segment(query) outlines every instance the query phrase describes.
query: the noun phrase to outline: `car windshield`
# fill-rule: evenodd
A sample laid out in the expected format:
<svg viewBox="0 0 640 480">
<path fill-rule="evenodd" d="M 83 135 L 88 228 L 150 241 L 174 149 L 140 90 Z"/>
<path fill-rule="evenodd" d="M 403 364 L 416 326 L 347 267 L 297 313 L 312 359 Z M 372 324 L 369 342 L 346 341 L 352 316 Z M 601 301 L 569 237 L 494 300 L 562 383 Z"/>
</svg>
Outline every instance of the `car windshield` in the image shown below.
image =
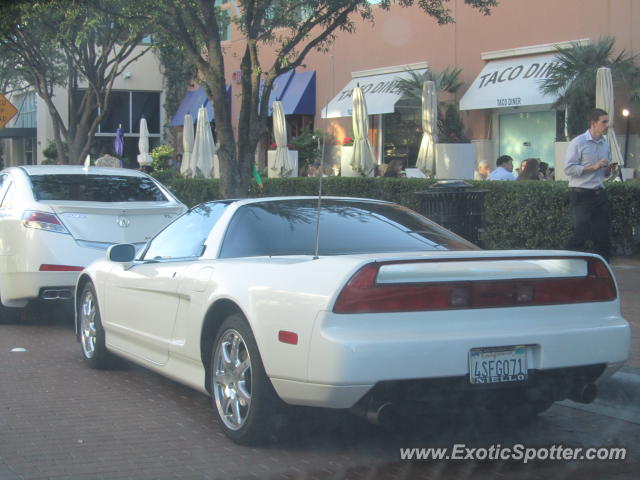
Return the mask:
<svg viewBox="0 0 640 480">
<path fill-rule="evenodd" d="M 123 202 L 168 201 L 168 199 L 158 187 L 150 178 L 133 176 L 117 175 L 34 175 L 30 176 L 36 200 L 82 201 L 99 202 Z"/>
<path fill-rule="evenodd" d="M 321 207 L 319 254 L 324 255 L 445 250 L 470 250 L 479 248 L 410 210 L 397 205 L 354 200 L 326 199 Z M 220 253 L 220 258 L 291 255 L 311 255 L 315 254 L 317 199 L 295 199 L 246 205 L 238 209 L 230 223 Z"/>
</svg>

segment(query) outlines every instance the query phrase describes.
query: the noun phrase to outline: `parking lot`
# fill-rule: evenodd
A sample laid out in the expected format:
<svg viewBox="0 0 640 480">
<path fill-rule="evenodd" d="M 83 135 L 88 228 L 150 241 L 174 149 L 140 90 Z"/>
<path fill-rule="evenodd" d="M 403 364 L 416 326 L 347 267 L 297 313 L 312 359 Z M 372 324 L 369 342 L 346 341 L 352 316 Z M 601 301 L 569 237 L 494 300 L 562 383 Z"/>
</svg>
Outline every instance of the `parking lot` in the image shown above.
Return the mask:
<svg viewBox="0 0 640 480">
<path fill-rule="evenodd" d="M 640 424 L 561 405 L 554 406 L 534 424 L 516 426 L 458 411 L 422 420 L 412 428 L 382 429 L 345 414 L 313 410 L 301 412 L 278 442 L 262 448 L 241 447 L 228 440 L 217 425 L 207 396 L 128 363 L 109 371 L 91 371 L 83 363 L 70 320 L 46 315 L 15 325 L 0 325 L 0 479 L 45 478 L 136 478 L 226 478 L 307 479 L 506 478 L 518 472 L 525 478 L 635 478 L 640 462 Z M 518 444 L 537 447 L 557 445 L 584 447 L 627 447 L 627 458 L 623 461 L 542 461 L 527 463 L 508 461 L 466 461 L 412 462 L 400 460 L 400 447 L 451 447 L 456 444 L 485 448 L 498 444 L 506 447 Z M 621 284 L 625 316 L 632 322 L 634 349 L 630 367 L 638 367 L 638 307 L 637 292 L 640 264 L 626 261 L 615 265 Z"/>
</svg>

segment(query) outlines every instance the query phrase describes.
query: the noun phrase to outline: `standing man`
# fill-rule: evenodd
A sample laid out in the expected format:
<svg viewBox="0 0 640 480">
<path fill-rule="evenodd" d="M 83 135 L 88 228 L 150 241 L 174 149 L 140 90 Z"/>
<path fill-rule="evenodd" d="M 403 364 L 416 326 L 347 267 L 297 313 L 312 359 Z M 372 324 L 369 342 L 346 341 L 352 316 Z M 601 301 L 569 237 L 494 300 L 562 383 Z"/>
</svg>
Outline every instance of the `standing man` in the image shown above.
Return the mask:
<svg viewBox="0 0 640 480">
<path fill-rule="evenodd" d="M 496 162 L 497 168 L 489 175 L 488 180 L 506 180 L 510 181 L 516 179 L 512 173 L 513 169 L 513 158 L 507 155 L 503 155 L 498 158 Z"/>
<path fill-rule="evenodd" d="M 604 186 L 604 180 L 614 166 L 611 162 L 611 151 L 605 138 L 608 128 L 608 115 L 606 111 L 595 108 L 589 114 L 589 129 L 584 133 L 574 138 L 568 146 L 565 159 L 565 174 L 570 178 L 569 183 L 573 225 L 573 234 L 566 248 L 571 249 L 582 249 L 588 239 L 592 239 L 597 252 L 606 260 L 610 260 L 609 216 L 607 195 Z"/>
<path fill-rule="evenodd" d="M 489 166 L 488 162 L 486 160 L 482 160 L 478 163 L 478 167 L 477 169 L 474 173 L 474 180 L 487 180 L 491 172 Z"/>
</svg>

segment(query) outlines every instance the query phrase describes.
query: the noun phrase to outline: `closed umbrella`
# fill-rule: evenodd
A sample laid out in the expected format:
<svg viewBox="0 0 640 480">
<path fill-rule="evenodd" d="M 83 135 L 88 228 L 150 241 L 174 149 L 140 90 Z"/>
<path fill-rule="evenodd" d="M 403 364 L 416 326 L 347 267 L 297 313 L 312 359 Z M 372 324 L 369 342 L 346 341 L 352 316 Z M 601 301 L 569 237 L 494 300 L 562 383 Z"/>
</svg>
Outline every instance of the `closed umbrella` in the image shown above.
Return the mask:
<svg viewBox="0 0 640 480">
<path fill-rule="evenodd" d="M 206 108 L 200 107 L 198 113 L 195 136 L 193 150 L 190 161 L 192 167 L 193 173 L 200 172 L 206 178 L 211 178 L 215 154 L 216 150 Z"/>
<path fill-rule="evenodd" d="M 272 106 L 273 128 L 276 145 L 275 160 L 272 169 L 279 173 L 281 177 L 289 176 L 293 170 L 293 166 L 289 156 L 287 144 L 287 131 L 284 111 L 280 101 L 274 101 Z"/>
<path fill-rule="evenodd" d="M 183 155 L 180 170 L 181 174 L 186 177 L 193 176 L 194 172 L 191 163 L 192 152 L 194 147 L 194 137 L 193 120 L 191 114 L 185 114 L 183 125 Z"/>
<path fill-rule="evenodd" d="M 374 166 L 374 157 L 372 147 L 368 137 L 369 124 L 368 123 L 368 116 L 365 98 L 359 86 L 353 89 L 352 99 L 353 97 L 353 106 L 352 121 L 354 134 L 353 153 L 351 164 L 353 172 L 363 176 L 373 176 Z"/>
<path fill-rule="evenodd" d="M 602 67 L 597 70 L 596 85 L 596 108 L 600 108 L 606 111 L 609 115 L 609 125 L 606 137 L 610 147 L 613 163 L 618 163 L 619 167 L 623 165 L 623 159 L 620 148 L 618 143 L 613 124 L 614 114 L 614 100 L 612 78 L 610 69 L 606 67 Z"/>
<path fill-rule="evenodd" d="M 124 138 L 123 131 L 121 127 L 121 125 L 120 124 L 116 130 L 116 136 L 114 142 L 114 150 L 116 155 L 120 157 L 123 156 L 124 146 Z"/>
<path fill-rule="evenodd" d="M 153 159 L 149 154 L 149 134 L 146 120 L 143 116 L 140 121 L 139 141 L 138 144 L 139 149 L 139 153 L 137 157 L 138 164 L 141 166 L 146 166 L 151 165 Z"/>
<path fill-rule="evenodd" d="M 434 81 L 426 81 L 423 83 L 422 96 L 422 126 L 423 134 L 417 159 L 416 167 L 425 173 L 430 172 L 433 176 L 435 173 L 435 143 L 437 140 L 437 135 L 436 131 L 437 125 L 437 101 L 435 85 Z"/>
</svg>

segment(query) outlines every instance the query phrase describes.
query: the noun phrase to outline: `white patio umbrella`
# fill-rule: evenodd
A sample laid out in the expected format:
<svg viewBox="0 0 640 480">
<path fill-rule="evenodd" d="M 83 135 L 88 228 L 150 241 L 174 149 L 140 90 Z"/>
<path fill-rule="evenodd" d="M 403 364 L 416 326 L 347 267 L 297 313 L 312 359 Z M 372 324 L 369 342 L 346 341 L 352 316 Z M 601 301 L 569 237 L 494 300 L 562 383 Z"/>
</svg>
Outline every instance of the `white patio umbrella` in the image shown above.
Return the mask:
<svg viewBox="0 0 640 480">
<path fill-rule="evenodd" d="M 153 159 L 149 154 L 149 133 L 146 120 L 143 116 L 140 121 L 139 138 L 138 146 L 139 148 L 139 153 L 137 157 L 138 164 L 141 166 L 147 165 L 151 165 Z"/>
<path fill-rule="evenodd" d="M 368 115 L 365 98 L 359 86 L 353 89 L 352 97 L 353 99 L 352 122 L 354 135 L 353 150 L 353 155 L 351 163 L 353 172 L 363 176 L 373 176 L 374 166 L 374 157 L 372 147 L 368 137 L 369 126 L 368 119 Z"/>
<path fill-rule="evenodd" d="M 596 85 L 596 108 L 600 108 L 606 111 L 609 115 L 609 127 L 606 137 L 610 147 L 613 163 L 617 163 L 621 168 L 623 165 L 623 159 L 614 129 L 613 122 L 615 116 L 613 86 L 612 81 L 611 70 L 606 67 L 602 67 L 597 70 Z"/>
<path fill-rule="evenodd" d="M 211 178 L 216 150 L 206 108 L 200 107 L 198 113 L 194 143 L 190 162 L 194 174 L 199 171 L 206 178 Z"/>
<path fill-rule="evenodd" d="M 191 114 L 185 114 L 183 125 L 183 155 L 180 170 L 181 174 L 186 177 L 193 176 L 194 172 L 191 163 L 191 157 L 194 146 L 194 137 L 193 120 Z"/>
<path fill-rule="evenodd" d="M 276 145 L 275 159 L 272 169 L 279 173 L 280 177 L 286 177 L 290 175 L 293 170 L 293 165 L 290 159 L 287 144 L 287 131 L 284 110 L 280 101 L 274 101 L 272 106 L 273 128 Z"/>
<path fill-rule="evenodd" d="M 424 172 L 429 171 L 432 175 L 435 174 L 435 165 L 436 161 L 435 154 L 435 142 L 437 142 L 437 99 L 435 85 L 434 81 L 426 81 L 423 83 L 422 96 L 422 126 L 423 134 L 418 154 L 416 167 Z"/>
</svg>

